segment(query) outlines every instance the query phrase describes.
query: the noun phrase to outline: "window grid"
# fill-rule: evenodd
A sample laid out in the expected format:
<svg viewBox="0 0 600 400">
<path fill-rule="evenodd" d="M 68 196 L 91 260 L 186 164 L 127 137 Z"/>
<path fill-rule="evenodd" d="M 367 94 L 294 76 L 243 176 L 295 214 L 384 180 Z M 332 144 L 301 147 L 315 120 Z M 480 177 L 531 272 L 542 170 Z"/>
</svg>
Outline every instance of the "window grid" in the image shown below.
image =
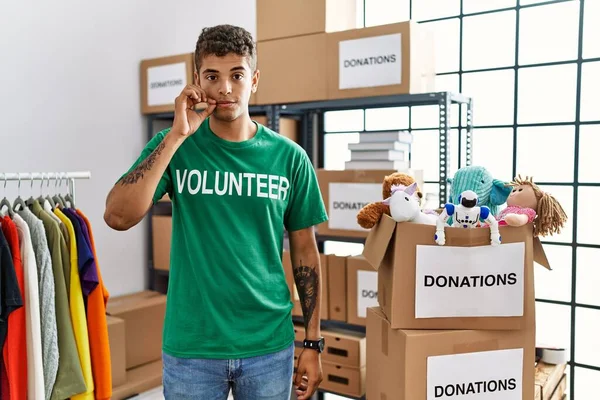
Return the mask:
<svg viewBox="0 0 600 400">
<path fill-rule="evenodd" d="M 550 127 L 565 126 L 574 128 L 574 153 L 573 178 L 567 182 L 536 182 L 537 184 L 547 186 L 557 186 L 573 188 L 573 208 L 569 219 L 572 224 L 572 240 L 568 242 L 542 241 L 546 245 L 572 247 L 570 302 L 540 298 L 536 298 L 536 303 L 557 305 L 569 307 L 570 314 L 569 373 L 569 398 L 575 399 L 576 371 L 582 372 L 588 370 L 600 371 L 600 359 L 595 366 L 576 362 L 576 321 L 577 311 L 588 309 L 600 311 L 600 306 L 577 303 L 577 248 L 600 249 L 600 244 L 577 243 L 578 218 L 577 207 L 579 198 L 578 192 L 581 187 L 600 187 L 600 182 L 579 182 L 579 168 L 580 126 L 600 126 L 600 120 L 590 121 L 580 121 L 582 66 L 586 63 L 600 61 L 600 57 L 590 58 L 583 58 L 584 36 L 584 22 L 585 0 L 555 0 L 521 5 L 521 0 L 516 0 L 516 6 L 470 13 L 463 13 L 463 0 L 460 0 L 460 14 L 426 20 L 419 20 L 420 23 L 436 22 L 459 18 L 459 69 L 455 71 L 447 71 L 436 74 L 439 76 L 458 75 L 458 84 L 461 92 L 463 88 L 463 74 L 494 71 L 514 70 L 514 104 L 512 124 L 484 125 L 477 125 L 477 98 L 474 98 L 475 106 L 474 130 L 481 128 L 499 128 L 512 129 L 513 140 L 512 177 L 518 173 L 517 155 L 519 134 L 519 129 L 531 127 Z M 577 58 L 571 59 L 523 65 L 519 65 L 519 45 L 521 10 L 537 8 L 562 3 L 579 3 Z M 560 66 L 570 64 L 576 65 L 576 82 L 575 115 L 573 120 L 552 122 L 519 123 L 519 71 L 534 68 Z M 515 10 L 515 52 L 514 65 L 488 68 L 463 70 L 463 22 L 465 17 L 493 14 Z M 439 129 L 433 124 L 437 121 L 433 118 L 431 128 L 421 127 L 413 128 L 413 108 L 408 106 L 408 131 L 413 132 Z M 463 106 L 460 106 L 460 116 L 458 124 L 453 124 L 452 129 L 458 128 L 459 144 L 462 139 L 461 134 L 464 128 L 463 113 Z M 422 0 L 409 0 L 410 18 L 413 18 L 413 3 Z M 363 108 L 363 126 L 367 129 L 367 113 Z M 363 11 L 363 26 L 366 26 L 366 17 Z M 367 0 L 363 0 L 363 10 L 366 9 Z M 458 145 L 459 156 L 463 146 Z M 436 180 L 425 183 L 438 184 Z"/>
</svg>

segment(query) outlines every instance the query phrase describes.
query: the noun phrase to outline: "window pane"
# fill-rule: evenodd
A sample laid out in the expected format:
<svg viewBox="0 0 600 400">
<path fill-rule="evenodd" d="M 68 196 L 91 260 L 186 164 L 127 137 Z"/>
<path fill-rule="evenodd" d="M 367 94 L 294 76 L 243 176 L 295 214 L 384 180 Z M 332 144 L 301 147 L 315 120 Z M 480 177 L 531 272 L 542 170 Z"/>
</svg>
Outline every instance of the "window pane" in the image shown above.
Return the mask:
<svg viewBox="0 0 600 400">
<path fill-rule="evenodd" d="M 454 72 L 459 70 L 460 40 L 460 27 L 459 18 L 423 24 L 434 33 L 435 41 L 435 55 L 436 73 L 449 72 Z"/>
<path fill-rule="evenodd" d="M 541 266 L 534 267 L 535 275 L 535 294 L 537 299 L 542 299 L 564 301 L 570 301 L 571 297 L 572 256 L 572 248 L 567 246 L 550 245 L 546 244 L 544 250 L 553 269 L 552 272 Z"/>
<path fill-rule="evenodd" d="M 584 18 L 584 24 L 583 28 L 584 32 L 583 49 L 583 57 L 585 58 L 600 57 L 600 42 L 597 37 L 600 37 L 600 2 L 596 1 L 585 1 Z"/>
<path fill-rule="evenodd" d="M 598 268 L 598 261 L 600 258 L 600 249 L 587 248 L 579 247 L 577 250 L 577 303 L 600 306 L 600 292 L 598 289 L 598 282 L 600 282 L 600 268 Z"/>
<path fill-rule="evenodd" d="M 509 70 L 491 71 L 487 72 L 465 73 L 463 76 L 463 88 L 462 93 L 473 98 L 473 121 L 475 126 L 498 125 L 512 125 L 514 118 L 514 69 Z"/>
<path fill-rule="evenodd" d="M 425 106 L 413 106 L 411 113 L 411 129 L 421 129 L 438 128 L 440 124 L 439 106 L 435 105 L 429 105 Z M 459 104 L 452 104 L 450 110 L 450 121 L 451 127 L 457 127 L 459 122 Z"/>
<path fill-rule="evenodd" d="M 437 130 L 425 131 L 413 131 L 413 143 L 411 149 L 411 169 L 423 170 L 424 180 L 427 181 L 437 181 L 439 177 L 438 169 L 439 165 L 439 131 Z"/>
<path fill-rule="evenodd" d="M 459 83 L 459 78 L 458 74 L 451 74 L 447 75 L 436 75 L 435 82 L 435 92 L 442 92 L 446 91 L 450 92 L 459 93 L 460 92 Z"/>
<path fill-rule="evenodd" d="M 582 75 L 581 98 L 581 110 L 580 119 L 583 121 L 596 121 L 600 120 L 600 100 L 597 95 L 600 91 L 600 62 L 589 62 L 582 64 Z"/>
<path fill-rule="evenodd" d="M 552 236 L 542 238 L 542 240 L 549 242 L 554 242 L 573 243 L 573 228 L 572 223 L 574 212 L 573 202 L 574 190 L 572 186 L 558 186 L 538 185 L 542 190 L 547 192 L 553 196 L 561 205 L 567 215 L 567 220 L 559 234 L 555 234 Z"/>
<path fill-rule="evenodd" d="M 364 130 L 364 110 L 344 110 L 342 111 L 333 111 L 325 112 L 324 117 L 324 128 L 326 132 L 351 132 Z"/>
<path fill-rule="evenodd" d="M 516 6 L 516 0 L 463 0 L 463 13 L 473 13 L 483 11 L 512 7 Z"/>
<path fill-rule="evenodd" d="M 489 170 L 493 177 L 507 181 L 512 180 L 513 130 L 509 128 L 503 129 L 489 129 L 477 128 L 473 130 L 472 153 L 472 164 L 482 166 Z"/>
<path fill-rule="evenodd" d="M 555 66 L 523 68 L 519 70 L 518 117 L 518 123 L 561 122 L 567 122 L 574 121 L 575 117 L 576 83 L 577 64 L 568 64 Z"/>
<path fill-rule="evenodd" d="M 517 132 L 517 173 L 535 177 L 536 182 L 573 182 L 574 172 L 574 126 L 548 126 L 546 127 L 527 127 L 519 128 Z"/>
<path fill-rule="evenodd" d="M 515 65 L 515 35 L 516 11 L 506 11 L 464 18 L 463 33 L 463 70 L 470 70 Z"/>
<path fill-rule="evenodd" d="M 598 382 L 600 382 L 600 371 L 597 371 L 585 368 L 580 367 L 576 367 L 574 380 L 575 386 L 575 391 L 574 396 L 576 400 L 582 399 L 584 400 L 597 398 L 598 394 Z"/>
<path fill-rule="evenodd" d="M 364 246 L 362 243 L 341 242 L 335 241 L 324 241 L 324 254 L 334 254 L 340 256 L 350 256 L 363 254 L 362 253 Z"/>
<path fill-rule="evenodd" d="M 324 139 L 324 168 L 330 170 L 345 170 L 345 162 L 350 160 L 351 151 L 347 148 L 349 143 L 359 143 L 359 133 L 332 133 L 330 134 L 325 134 Z"/>
<path fill-rule="evenodd" d="M 409 107 L 391 107 L 387 108 L 366 109 L 366 130 L 392 130 L 409 129 Z"/>
<path fill-rule="evenodd" d="M 566 349 L 570 349 L 570 336 L 571 328 L 570 318 L 571 312 L 568 306 L 550 304 L 546 303 L 536 302 L 536 345 L 547 345 L 561 347 Z"/>
<path fill-rule="evenodd" d="M 441 18 L 458 15 L 460 14 L 460 0 L 420 0 L 416 1 L 412 1 L 413 12 L 412 19 L 419 21 Z"/>
<path fill-rule="evenodd" d="M 576 310 L 576 318 L 575 331 L 576 335 L 575 362 L 600 367 L 600 342 L 598 338 L 600 334 L 600 311 L 578 307 Z"/>
<path fill-rule="evenodd" d="M 410 0 L 366 0 L 365 7 L 365 18 L 366 26 L 374 26 L 407 21 L 410 19 Z"/>
<path fill-rule="evenodd" d="M 520 20 L 519 55 L 519 65 L 577 59 L 578 41 L 579 1 L 573 1 L 560 3 L 521 9 Z"/>
<path fill-rule="evenodd" d="M 579 187 L 578 193 L 577 216 L 578 219 L 577 242 L 584 244 L 600 244 L 600 236 L 598 233 L 596 222 L 596 218 L 598 211 L 597 200 L 600 195 L 600 188 L 596 187 Z"/>
<path fill-rule="evenodd" d="M 580 125 L 580 132 L 579 155 L 579 175 L 578 177 L 580 182 L 600 182 L 600 170 L 597 166 L 598 158 L 598 152 L 597 150 L 600 146 L 600 125 Z"/>
</svg>

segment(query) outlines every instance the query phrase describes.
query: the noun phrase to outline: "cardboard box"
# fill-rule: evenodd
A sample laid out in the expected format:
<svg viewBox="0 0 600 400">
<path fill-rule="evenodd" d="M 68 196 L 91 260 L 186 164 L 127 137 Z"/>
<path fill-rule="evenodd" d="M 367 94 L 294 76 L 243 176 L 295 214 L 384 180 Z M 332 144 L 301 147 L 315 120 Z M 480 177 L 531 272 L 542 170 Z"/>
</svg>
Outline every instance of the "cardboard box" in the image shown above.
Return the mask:
<svg viewBox="0 0 600 400">
<path fill-rule="evenodd" d="M 170 270 L 170 257 L 172 228 L 172 217 L 165 215 L 154 215 L 152 218 L 152 244 L 153 264 L 155 269 L 160 270 Z M 168 197 L 165 201 L 169 201 Z"/>
<path fill-rule="evenodd" d="M 436 226 L 411 223 L 397 223 L 389 216 L 383 215 L 380 221 L 370 232 L 365 243 L 363 254 L 368 261 L 378 272 L 378 300 L 393 329 L 460 329 L 515 330 L 525 329 L 526 321 L 535 313 L 534 280 L 533 261 L 550 268 L 539 239 L 533 239 L 533 226 L 527 225 L 518 228 L 505 226 L 499 228 L 503 243 L 498 246 L 490 246 L 490 228 L 463 229 L 446 227 L 446 245 L 440 246 L 434 242 Z"/>
<path fill-rule="evenodd" d="M 292 103 L 310 101 L 318 101 L 327 99 L 327 45 L 326 34 L 322 33 L 257 43 L 258 61 L 258 68 L 260 72 L 260 78 L 256 95 L 256 101 L 258 105 Z"/>
<path fill-rule="evenodd" d="M 366 391 L 367 371 L 365 367 L 359 369 L 355 368 L 350 368 L 342 365 L 338 365 L 322 362 L 323 380 L 320 385 L 321 389 L 348 396 L 360 398 L 364 395 Z M 388 399 L 395 399 L 394 396 Z"/>
<path fill-rule="evenodd" d="M 327 255 L 328 271 L 329 319 L 343 322 L 347 322 L 347 271 L 346 264 L 347 258 L 331 254 Z"/>
<path fill-rule="evenodd" d="M 352 0 L 257 0 L 256 4 L 257 10 L 257 40 L 262 41 L 318 33 L 330 32 L 351 29 L 358 27 L 357 20 L 357 6 L 356 1 Z"/>
<path fill-rule="evenodd" d="M 329 219 L 318 225 L 317 230 L 319 235 L 330 235 L 344 237 L 357 237 L 366 238 L 370 231 L 358 225 L 357 216 L 360 210 L 369 203 L 383 201 L 382 187 L 385 177 L 398 171 L 390 170 L 335 170 L 317 169 L 317 177 Z M 407 170 L 406 173 L 414 177 L 420 188 L 423 188 L 423 170 Z"/>
<path fill-rule="evenodd" d="M 109 298 L 106 314 L 124 320 L 125 328 L 126 369 L 129 369 L 162 359 L 162 342 L 163 324 L 166 307 L 166 296 L 160 293 L 151 291 L 144 291 L 137 293 Z"/>
<path fill-rule="evenodd" d="M 126 340 L 125 321 L 121 319 L 113 317 L 107 315 L 106 318 L 110 351 L 112 382 L 113 387 L 120 386 L 126 382 Z"/>
<path fill-rule="evenodd" d="M 566 364 L 561 364 L 555 365 L 538 362 L 535 373 L 535 400 L 561 400 L 566 390 L 566 376 L 565 372 L 566 368 Z"/>
<path fill-rule="evenodd" d="M 362 256 L 353 256 L 347 258 L 346 264 L 347 266 L 347 322 L 351 324 L 366 326 L 367 312 L 368 307 L 378 307 L 378 272 L 373 269 L 366 259 Z"/>
<path fill-rule="evenodd" d="M 147 364 L 128 370 L 127 373 L 126 383 L 114 388 L 112 399 L 115 400 L 121 400 L 130 398 L 135 395 L 142 393 L 161 386 L 162 382 L 162 359 L 154 362 Z"/>
<path fill-rule="evenodd" d="M 174 111 L 174 103 L 176 98 L 187 85 L 193 82 L 194 62 L 193 57 L 193 53 L 187 53 L 178 55 L 142 60 L 140 68 L 141 106 L 141 110 L 142 114 L 148 114 L 168 112 Z"/>
<path fill-rule="evenodd" d="M 303 313 L 298 292 L 293 275 L 293 269 L 291 259 L 291 253 L 285 249 L 282 256 L 282 260 L 284 267 L 284 271 L 286 275 L 286 281 L 291 294 L 291 298 L 294 304 L 294 307 L 292 311 L 292 316 L 303 316 Z M 328 312 L 329 308 L 328 295 L 328 273 L 327 258 L 324 254 L 320 254 L 321 266 L 321 297 L 320 316 L 321 320 L 327 320 L 329 317 Z"/>
<path fill-rule="evenodd" d="M 280 125 L 279 131 L 278 133 L 288 138 L 297 143 L 299 143 L 300 139 L 299 128 L 299 121 L 292 118 L 280 117 L 279 121 Z M 269 127 L 268 120 L 266 116 L 251 116 L 252 119 L 261 124 L 265 126 Z"/>
<path fill-rule="evenodd" d="M 532 400 L 534 395 L 535 355 L 535 320 L 529 320 L 527 328 L 519 331 L 436 330 L 393 330 L 381 308 L 369 308 L 367 326 L 367 371 L 377 371 L 368 375 L 366 399 L 415 400 L 446 399 L 466 397 L 479 398 L 476 394 L 481 393 L 483 398 L 485 393 L 496 392 L 497 399 L 510 400 Z"/>
<path fill-rule="evenodd" d="M 334 365 L 338 365 L 354 369 L 359 369 L 366 366 L 366 358 L 367 344 L 365 335 L 358 332 L 342 329 L 322 329 L 321 334 L 325 340 L 324 350 L 321 357 L 323 363 L 328 363 Z M 305 336 L 305 329 L 301 324 L 294 325 L 296 346 L 302 347 Z"/>
<path fill-rule="evenodd" d="M 435 91 L 435 45 L 433 33 L 424 26 L 412 21 L 350 30 L 328 34 L 327 47 L 328 99 L 354 98 L 385 95 L 423 93 Z"/>
</svg>

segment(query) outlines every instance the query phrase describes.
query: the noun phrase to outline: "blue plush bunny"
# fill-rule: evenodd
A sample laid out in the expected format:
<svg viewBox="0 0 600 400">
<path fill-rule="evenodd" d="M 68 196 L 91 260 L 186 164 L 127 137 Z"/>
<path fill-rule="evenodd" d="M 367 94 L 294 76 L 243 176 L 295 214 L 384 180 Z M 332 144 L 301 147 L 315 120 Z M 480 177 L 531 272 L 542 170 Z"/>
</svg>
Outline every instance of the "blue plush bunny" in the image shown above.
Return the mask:
<svg viewBox="0 0 600 400">
<path fill-rule="evenodd" d="M 458 204 L 460 194 L 467 190 L 471 190 L 475 192 L 479 199 L 479 206 L 487 206 L 490 210 L 492 215 L 496 216 L 500 210 L 500 206 L 504 204 L 512 190 L 512 187 L 508 186 L 508 182 L 493 178 L 489 171 L 485 168 L 480 166 L 466 166 L 458 170 L 453 178 L 448 178 L 448 182 L 451 186 L 450 195 L 448 199 L 448 203 Z"/>
</svg>

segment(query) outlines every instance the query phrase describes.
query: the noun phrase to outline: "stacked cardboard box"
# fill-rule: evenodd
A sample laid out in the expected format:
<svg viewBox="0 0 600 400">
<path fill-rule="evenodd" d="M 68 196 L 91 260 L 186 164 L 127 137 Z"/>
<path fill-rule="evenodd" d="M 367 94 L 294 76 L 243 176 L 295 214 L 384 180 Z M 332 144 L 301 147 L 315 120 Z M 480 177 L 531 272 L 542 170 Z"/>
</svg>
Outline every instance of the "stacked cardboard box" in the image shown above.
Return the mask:
<svg viewBox="0 0 600 400">
<path fill-rule="evenodd" d="M 530 400 L 534 398 L 535 352 L 535 326 L 534 261 L 549 268 L 541 243 L 533 235 L 532 225 L 500 228 L 503 243 L 499 246 L 490 246 L 490 228 L 467 229 L 446 228 L 446 246 L 439 246 L 434 242 L 435 226 L 395 222 L 385 214 L 367 237 L 363 254 L 378 273 L 378 307 L 369 308 L 367 318 L 367 398 L 407 399 L 418 400 L 462 398 L 457 396 L 470 395 L 488 398 Z"/>
<path fill-rule="evenodd" d="M 257 37 L 258 65 L 261 72 L 256 99 L 256 104 L 278 104 L 395 94 L 434 92 L 434 46 L 433 35 L 421 25 L 411 21 L 374 27 L 363 28 L 355 0 L 257 0 Z"/>
<path fill-rule="evenodd" d="M 123 399 L 161 385 L 162 381 L 162 332 L 166 303 L 166 296 L 160 293 L 152 291 L 144 291 L 137 293 L 110 298 L 107 304 L 107 322 L 111 355 L 113 383 L 113 400 Z"/>
<path fill-rule="evenodd" d="M 322 364 L 323 378 L 320 389 L 352 397 L 360 397 L 364 395 L 366 384 L 366 362 L 367 344 L 365 335 L 351 330 L 329 328 L 320 330 L 325 340 L 325 347 L 321 357 Z M 295 325 L 296 341 L 295 366 L 297 366 L 298 358 L 302 350 L 302 343 L 305 337 L 305 329 L 300 325 Z"/>
<path fill-rule="evenodd" d="M 341 237 L 366 238 L 370 230 L 362 228 L 357 221 L 357 214 L 367 203 L 383 201 L 382 187 L 385 177 L 399 171 L 391 169 L 361 170 L 335 170 L 317 169 L 317 176 L 319 185 L 328 214 L 329 220 L 319 225 L 317 229 L 320 235 L 331 235 Z M 400 171 L 412 176 L 420 188 L 424 187 L 423 171 L 408 169 Z"/>
</svg>

